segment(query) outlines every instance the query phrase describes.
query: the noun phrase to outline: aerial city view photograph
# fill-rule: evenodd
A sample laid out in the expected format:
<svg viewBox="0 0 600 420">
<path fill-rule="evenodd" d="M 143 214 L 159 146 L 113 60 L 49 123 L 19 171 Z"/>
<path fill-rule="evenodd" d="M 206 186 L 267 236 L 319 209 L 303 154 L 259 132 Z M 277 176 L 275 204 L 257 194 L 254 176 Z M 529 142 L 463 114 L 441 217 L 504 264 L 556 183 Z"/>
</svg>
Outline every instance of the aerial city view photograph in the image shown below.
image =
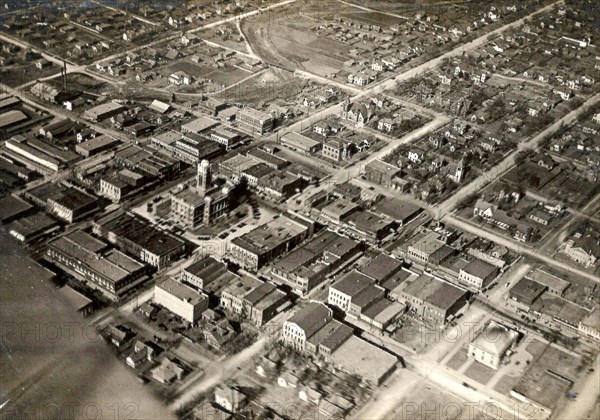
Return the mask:
<svg viewBox="0 0 600 420">
<path fill-rule="evenodd" d="M 0 420 L 226 420 L 600 420 L 600 0 L 0 0 Z"/>
</svg>

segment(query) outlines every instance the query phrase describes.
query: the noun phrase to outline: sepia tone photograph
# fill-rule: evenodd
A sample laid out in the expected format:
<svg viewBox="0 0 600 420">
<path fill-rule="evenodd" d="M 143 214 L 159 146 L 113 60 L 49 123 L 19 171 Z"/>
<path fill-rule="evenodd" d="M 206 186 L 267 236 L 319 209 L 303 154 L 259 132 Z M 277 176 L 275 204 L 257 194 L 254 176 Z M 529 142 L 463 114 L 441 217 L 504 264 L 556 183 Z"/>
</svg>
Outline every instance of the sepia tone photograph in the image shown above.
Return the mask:
<svg viewBox="0 0 600 420">
<path fill-rule="evenodd" d="M 0 420 L 339 420 L 600 420 L 600 0 L 0 0 Z"/>
</svg>

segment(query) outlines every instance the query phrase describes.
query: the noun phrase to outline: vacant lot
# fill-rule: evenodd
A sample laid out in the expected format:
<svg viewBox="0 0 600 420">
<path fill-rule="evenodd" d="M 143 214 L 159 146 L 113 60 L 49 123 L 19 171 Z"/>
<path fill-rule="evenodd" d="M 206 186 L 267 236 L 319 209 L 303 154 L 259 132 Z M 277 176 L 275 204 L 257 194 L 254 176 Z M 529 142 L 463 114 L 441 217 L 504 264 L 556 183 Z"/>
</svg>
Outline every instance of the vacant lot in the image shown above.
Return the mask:
<svg viewBox="0 0 600 420">
<path fill-rule="evenodd" d="M 298 68 L 313 72 L 323 76 L 340 70 L 347 59 L 351 47 L 341 42 L 317 35 L 312 29 L 317 27 L 328 18 L 323 8 L 317 8 L 313 9 L 299 1 L 299 4 L 290 6 L 277 13 L 267 13 L 242 21 L 242 30 L 255 53 L 265 62 L 279 65 L 292 70 Z"/>
<path fill-rule="evenodd" d="M 271 69 L 263 73 L 234 87 L 216 95 L 218 99 L 229 102 L 247 104 L 259 108 L 262 103 L 275 103 L 279 105 L 294 104 L 305 87 L 308 87 L 311 82 L 294 76 L 290 73 L 282 70 Z"/>
</svg>

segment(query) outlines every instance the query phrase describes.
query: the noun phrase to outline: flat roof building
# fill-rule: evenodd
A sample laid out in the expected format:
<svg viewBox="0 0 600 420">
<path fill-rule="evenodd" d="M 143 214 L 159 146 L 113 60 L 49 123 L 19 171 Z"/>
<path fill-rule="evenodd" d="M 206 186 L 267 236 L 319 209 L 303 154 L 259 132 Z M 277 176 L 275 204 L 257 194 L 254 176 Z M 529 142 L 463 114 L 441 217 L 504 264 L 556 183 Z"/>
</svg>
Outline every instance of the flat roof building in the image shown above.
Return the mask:
<svg viewBox="0 0 600 420">
<path fill-rule="evenodd" d="M 117 147 L 121 142 L 114 138 L 106 135 L 102 135 L 78 144 L 75 147 L 76 152 L 86 157 L 90 157 L 105 151 L 110 150 Z"/>
<path fill-rule="evenodd" d="M 402 262 L 385 254 L 381 253 L 367 264 L 359 268 L 359 271 L 363 274 L 375 280 L 380 285 L 402 269 Z"/>
<path fill-rule="evenodd" d="M 403 226 L 415 218 L 424 211 L 422 208 L 414 204 L 406 202 L 396 198 L 388 197 L 382 200 L 371 209 L 374 213 L 382 214 L 396 221 L 401 226 Z"/>
<path fill-rule="evenodd" d="M 60 225 L 55 219 L 43 213 L 35 213 L 35 214 L 17 219 L 8 225 L 9 233 L 21 242 L 28 243 L 33 242 L 59 229 Z"/>
<path fill-rule="evenodd" d="M 494 321 L 490 321 L 477 337 L 469 344 L 468 355 L 481 363 L 494 369 L 498 369 L 506 353 L 513 345 L 517 340 L 519 336 L 518 332 Z"/>
<path fill-rule="evenodd" d="M 121 113 L 125 111 L 125 108 L 120 104 L 113 102 L 107 102 L 109 103 L 102 104 L 87 110 L 84 113 L 84 118 L 88 119 L 95 122 L 100 122 L 106 119 Z"/>
<path fill-rule="evenodd" d="M 159 284 L 155 285 L 154 294 L 154 299 L 155 303 L 162 306 L 192 324 L 196 322 L 208 308 L 208 296 L 193 289 L 192 288 L 170 278 Z"/>
<path fill-rule="evenodd" d="M 79 189 L 61 184 L 49 182 L 27 191 L 26 196 L 37 204 L 46 208 L 48 212 L 67 222 L 72 223 L 86 217 L 98 209 L 98 199 L 95 197 Z"/>
<path fill-rule="evenodd" d="M 9 195 L 0 199 L 0 223 L 5 224 L 9 223 L 19 218 L 32 212 L 34 207 L 25 201 L 17 197 Z"/>
<path fill-rule="evenodd" d="M 320 233 L 308 242 L 293 250 L 274 263 L 271 272 L 276 278 L 282 280 L 291 287 L 294 292 L 300 295 L 304 295 L 308 293 L 324 281 L 329 274 L 335 271 L 361 253 L 362 247 L 360 243 L 349 238 L 341 236 L 334 232 L 326 230 Z"/>
<path fill-rule="evenodd" d="M 509 300 L 508 302 L 514 305 L 518 308 L 528 311 L 532 304 L 547 290 L 547 286 L 525 277 L 520 280 L 517 284 L 510 289 L 509 294 Z"/>
<path fill-rule="evenodd" d="M 468 287 L 478 291 L 484 289 L 491 284 L 497 275 L 499 270 L 496 266 L 479 259 L 475 258 L 459 271 L 458 280 Z"/>
<path fill-rule="evenodd" d="M 397 357 L 355 336 L 352 336 L 336 350 L 332 354 L 329 361 L 342 370 L 351 374 L 358 375 L 362 380 L 375 386 L 379 385 L 395 371 L 398 361 Z"/>
<path fill-rule="evenodd" d="M 430 275 L 422 274 L 411 282 L 406 284 L 401 292 L 401 299 L 409 308 L 412 313 L 426 321 L 440 326 L 444 325 L 449 319 L 455 315 L 467 304 L 470 294 L 468 291 L 438 279 Z"/>
<path fill-rule="evenodd" d="M 185 124 L 181 126 L 181 131 L 184 133 L 194 133 L 196 134 L 201 133 L 216 126 L 220 124 L 217 120 L 204 116 L 199 118 Z"/>
<path fill-rule="evenodd" d="M 295 213 L 288 211 L 273 221 L 262 225 L 241 236 L 234 239 L 230 244 L 228 254 L 232 261 L 247 269 L 253 270 L 257 270 L 275 258 L 292 249 L 305 240 L 312 236 L 314 229 L 314 222 Z"/>
<path fill-rule="evenodd" d="M 322 142 L 314 140 L 308 137 L 296 132 L 291 132 L 285 134 L 281 139 L 282 144 L 287 146 L 294 150 L 297 150 L 309 154 L 313 154 L 321 150 L 323 145 Z"/>
<path fill-rule="evenodd" d="M 369 277 L 355 270 L 354 270 L 344 275 L 341 279 L 340 279 L 330 286 L 328 296 L 328 305 L 337 306 L 345 312 L 349 311 L 354 300 L 362 291 L 367 289 L 374 285 L 375 281 Z"/>
<path fill-rule="evenodd" d="M 237 112 L 235 119 L 240 126 L 254 133 L 263 134 L 273 129 L 274 123 L 272 116 L 269 114 L 246 106 Z"/>
<path fill-rule="evenodd" d="M 338 224 L 343 221 L 353 213 L 359 210 L 360 207 L 356 204 L 345 200 L 335 200 L 330 203 L 321 209 L 320 217 L 326 221 L 330 221 Z"/>
<path fill-rule="evenodd" d="M 323 304 L 312 302 L 305 307 L 301 309 L 297 312 L 285 322 L 282 328 L 282 338 L 284 345 L 292 348 L 297 351 L 304 352 L 306 348 L 306 344 L 309 339 L 320 331 L 332 318 L 332 311 Z"/>
<path fill-rule="evenodd" d="M 187 248 L 185 241 L 167 232 L 158 229 L 138 217 L 126 213 L 121 210 L 117 210 L 93 222 L 94 233 L 99 236 L 105 238 L 125 252 L 159 269 L 163 268 L 170 262 L 184 254 Z"/>
<path fill-rule="evenodd" d="M 82 231 L 74 231 L 64 236 L 56 239 L 49 243 L 46 254 L 51 261 L 64 268 L 89 285 L 101 291 L 111 299 L 117 300 L 143 281 L 147 270 L 143 264 L 112 248 L 107 244 Z"/>
<path fill-rule="evenodd" d="M 184 268 L 181 275 L 181 281 L 201 290 L 220 277 L 223 273 L 227 272 L 227 265 L 217 260 L 210 256 L 206 256 Z"/>
</svg>

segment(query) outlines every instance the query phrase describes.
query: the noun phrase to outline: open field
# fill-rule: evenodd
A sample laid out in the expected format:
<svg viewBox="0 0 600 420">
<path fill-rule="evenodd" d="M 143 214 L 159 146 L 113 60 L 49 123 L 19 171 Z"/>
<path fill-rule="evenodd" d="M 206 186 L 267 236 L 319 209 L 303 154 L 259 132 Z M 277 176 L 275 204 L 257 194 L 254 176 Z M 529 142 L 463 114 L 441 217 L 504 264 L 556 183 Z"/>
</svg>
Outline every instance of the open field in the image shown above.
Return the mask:
<svg viewBox="0 0 600 420">
<path fill-rule="evenodd" d="M 321 5 L 312 11 L 309 5 L 295 4 L 287 7 L 279 13 L 261 15 L 242 21 L 242 30 L 255 53 L 265 62 L 278 65 L 290 69 L 300 68 L 324 76 L 332 71 L 336 72 L 343 66 L 343 62 L 347 60 L 350 47 L 338 41 L 320 37 L 310 29 L 319 25 L 323 18 L 321 14 L 323 10 L 327 11 Z"/>
<path fill-rule="evenodd" d="M 232 103 L 252 104 L 258 108 L 265 103 L 275 103 L 281 105 L 286 104 L 295 103 L 305 87 L 310 86 L 311 82 L 295 76 L 291 73 L 283 70 L 271 69 L 256 78 L 250 79 L 231 89 L 215 94 L 216 98 L 220 100 Z"/>
</svg>

